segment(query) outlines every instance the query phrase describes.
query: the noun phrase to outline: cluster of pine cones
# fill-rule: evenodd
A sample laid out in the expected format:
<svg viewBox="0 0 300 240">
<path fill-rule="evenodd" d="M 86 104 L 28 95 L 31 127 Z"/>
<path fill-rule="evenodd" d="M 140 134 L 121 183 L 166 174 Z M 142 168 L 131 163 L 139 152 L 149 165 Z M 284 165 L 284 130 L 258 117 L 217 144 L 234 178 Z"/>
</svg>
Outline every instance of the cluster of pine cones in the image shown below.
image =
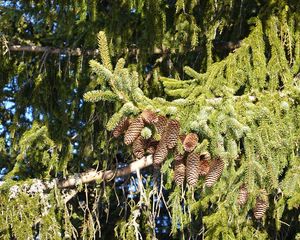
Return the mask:
<svg viewBox="0 0 300 240">
<path fill-rule="evenodd" d="M 133 155 L 140 159 L 146 154 L 153 154 L 153 163 L 155 168 L 159 168 L 171 151 L 174 155 L 174 179 L 177 185 L 183 185 L 185 178 L 187 179 L 187 183 L 192 186 L 196 186 L 199 176 L 205 176 L 205 186 L 210 187 L 218 180 L 222 173 L 224 166 L 222 159 L 218 158 L 212 160 L 209 153 L 207 152 L 201 154 L 194 151 L 194 150 L 198 143 L 198 136 L 194 133 L 190 133 L 186 135 L 180 135 L 180 123 L 176 120 L 161 116 L 149 110 L 144 110 L 140 115 L 133 119 L 125 117 L 117 124 L 112 133 L 114 137 L 118 137 L 125 132 L 124 139 L 124 143 L 128 145 L 132 144 Z M 141 134 L 144 127 L 152 128 L 161 137 L 158 139 L 153 138 L 153 134 L 146 140 Z M 181 141 L 184 151 L 179 152 L 178 141 Z"/>
<path fill-rule="evenodd" d="M 255 219 L 261 219 L 264 215 L 268 207 L 269 206 L 268 201 L 267 193 L 265 189 L 261 189 L 260 191 L 260 195 L 258 197 L 257 195 L 255 206 L 253 210 Z M 238 204 L 241 206 L 245 205 L 248 199 L 249 194 L 248 191 L 247 187 L 244 183 L 240 188 L 239 190 L 238 199 Z"/>
<path fill-rule="evenodd" d="M 124 133 L 124 142 L 127 146 L 132 144 L 132 151 L 136 158 L 140 159 L 146 154 L 153 154 L 153 163 L 155 168 L 159 168 L 171 151 L 174 156 L 174 179 L 177 185 L 183 185 L 186 178 L 188 184 L 192 186 L 196 185 L 200 176 L 205 177 L 205 186 L 210 187 L 218 180 L 222 173 L 224 166 L 223 160 L 218 157 L 213 160 L 208 152 L 202 153 L 198 153 L 194 151 L 198 143 L 198 136 L 194 133 L 189 133 L 186 135 L 180 135 L 180 125 L 178 121 L 173 119 L 169 119 L 165 116 L 161 116 L 149 110 L 144 110 L 140 115 L 133 119 L 125 117 L 117 124 L 112 133 L 115 139 Z M 262 190 L 260 195 L 256 199 L 256 203 L 254 209 L 254 217 L 257 219 L 261 219 L 265 213 L 268 206 L 267 194 L 265 190 Z M 244 183 L 239 190 L 238 199 L 238 203 L 241 207 L 246 204 L 249 195 L 248 190 Z M 148 127 L 154 130 L 161 138 L 158 139 L 151 134 L 149 138 L 141 135 L 143 128 Z M 178 145 L 178 141 L 180 141 L 184 151 L 180 151 Z"/>
</svg>

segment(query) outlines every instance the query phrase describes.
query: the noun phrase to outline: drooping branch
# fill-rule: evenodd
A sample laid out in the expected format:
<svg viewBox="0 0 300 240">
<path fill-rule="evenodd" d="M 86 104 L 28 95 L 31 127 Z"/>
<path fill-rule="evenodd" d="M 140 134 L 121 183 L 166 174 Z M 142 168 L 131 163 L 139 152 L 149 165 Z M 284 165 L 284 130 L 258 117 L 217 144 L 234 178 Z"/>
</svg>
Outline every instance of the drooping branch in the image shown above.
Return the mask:
<svg viewBox="0 0 300 240">
<path fill-rule="evenodd" d="M 76 186 L 76 185 L 88 183 L 99 180 L 110 180 L 115 178 L 116 177 L 125 176 L 130 174 L 136 171 L 144 168 L 149 166 L 153 164 L 153 160 L 152 155 L 148 155 L 150 156 L 144 157 L 134 162 L 123 168 L 118 169 L 114 170 L 98 171 L 94 170 L 87 172 L 82 173 L 73 175 L 64 180 L 58 180 L 57 183 L 57 187 L 62 189 L 63 188 L 67 188 Z"/>
</svg>

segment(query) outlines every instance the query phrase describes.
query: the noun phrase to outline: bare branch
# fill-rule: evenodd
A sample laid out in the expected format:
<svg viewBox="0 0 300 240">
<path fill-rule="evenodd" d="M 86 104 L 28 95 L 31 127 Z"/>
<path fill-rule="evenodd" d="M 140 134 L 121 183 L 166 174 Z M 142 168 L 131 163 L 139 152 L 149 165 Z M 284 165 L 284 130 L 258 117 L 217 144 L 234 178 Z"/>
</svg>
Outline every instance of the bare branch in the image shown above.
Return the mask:
<svg viewBox="0 0 300 240">
<path fill-rule="evenodd" d="M 11 45 L 13 46 L 9 46 L 9 51 L 20 52 L 28 52 L 41 53 L 48 52 L 51 54 L 66 54 L 74 56 L 89 55 L 98 55 L 99 51 L 97 49 L 95 50 L 83 50 L 79 48 L 71 49 L 69 48 L 65 49 L 48 47 L 34 46 L 29 46 L 15 45 Z"/>
<path fill-rule="evenodd" d="M 8 45 L 8 50 L 12 52 L 26 52 L 39 53 L 43 53 L 47 52 L 51 54 L 65 54 L 73 56 L 79 56 L 84 55 L 95 56 L 99 54 L 99 50 L 98 49 L 92 50 L 83 50 L 80 48 L 70 49 L 72 48 L 64 48 L 66 49 L 46 46 L 42 47 L 43 46 L 32 46 L 14 45 L 10 45 L 9 47 Z M 124 52 L 129 52 L 132 54 L 138 54 L 139 50 L 140 49 L 132 48 L 128 48 L 130 49 L 125 49 Z M 164 53 L 162 49 L 156 48 L 154 50 L 154 54 L 160 54 Z"/>
<path fill-rule="evenodd" d="M 116 177 L 118 177 L 128 175 L 134 172 L 135 171 L 142 169 L 153 164 L 153 160 L 152 155 L 148 155 L 150 156 L 144 157 L 134 162 L 123 168 L 115 170 L 100 171 L 98 172 L 95 170 L 78 174 L 68 177 L 68 179 L 57 181 L 57 187 L 60 188 L 66 188 L 73 187 L 79 184 L 83 184 L 99 180 L 110 180 Z"/>
<path fill-rule="evenodd" d="M 8 41 L 4 41 L 5 44 L 8 51 L 15 52 L 24 52 L 43 53 L 47 52 L 51 54 L 67 54 L 73 56 L 89 55 L 92 56 L 98 55 L 99 53 L 98 49 L 84 50 L 80 48 L 70 49 L 72 48 L 60 48 L 45 46 L 33 46 L 27 45 L 29 46 L 17 45 L 8 45 Z M 224 49 L 233 50 L 240 47 L 240 41 L 236 42 L 219 42 L 215 43 L 217 46 Z M 170 49 L 167 49 L 164 45 L 160 48 L 156 47 L 153 49 L 153 53 L 156 54 L 166 54 L 170 53 Z M 124 52 L 130 52 L 131 54 L 138 55 L 140 50 L 134 45 L 133 45 L 128 48 L 124 49 Z M 201 51 L 200 47 L 198 47 L 194 48 L 186 49 L 185 52 Z M 157 63 L 154 64 L 157 64 L 164 60 L 159 58 Z"/>
</svg>

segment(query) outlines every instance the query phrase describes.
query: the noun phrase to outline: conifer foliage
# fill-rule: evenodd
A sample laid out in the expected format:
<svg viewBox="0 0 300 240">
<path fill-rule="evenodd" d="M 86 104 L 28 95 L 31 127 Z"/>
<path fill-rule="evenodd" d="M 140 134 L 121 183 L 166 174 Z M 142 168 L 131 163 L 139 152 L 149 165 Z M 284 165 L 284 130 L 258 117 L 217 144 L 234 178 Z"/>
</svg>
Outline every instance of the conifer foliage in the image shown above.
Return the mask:
<svg viewBox="0 0 300 240">
<path fill-rule="evenodd" d="M 131 92 L 126 93 L 125 104 L 129 102 L 138 108 L 145 124 L 149 124 L 154 131 L 153 136 L 159 136 L 157 148 L 154 153 L 154 165 L 159 168 L 169 156 L 174 159 L 174 182 L 178 185 L 183 186 L 185 177 L 189 186 L 197 186 L 200 176 L 205 176 L 203 186 L 209 188 L 225 186 L 234 183 L 229 181 L 244 181 L 237 194 L 238 204 L 243 207 L 247 202 L 250 196 L 254 197 L 259 188 L 264 187 L 269 189 L 269 193 L 265 189 L 263 197 L 257 197 L 253 209 L 255 219 L 260 219 L 264 217 L 267 211 L 268 203 L 266 199 L 273 189 L 279 187 L 278 179 L 293 151 L 291 147 L 284 144 L 285 151 L 277 151 L 275 146 L 282 141 L 288 141 L 292 140 L 291 131 L 287 134 L 282 132 L 288 126 L 298 127 L 292 123 L 285 122 L 293 119 L 297 110 L 297 104 L 290 99 L 288 91 L 297 87 L 287 80 L 286 72 L 276 72 L 286 80 L 283 90 L 277 91 L 280 83 L 278 77 L 274 87 L 269 84 L 267 75 L 272 65 L 261 65 L 266 67 L 265 78 L 255 77 L 258 73 L 255 65 L 245 65 L 242 59 L 252 58 L 265 59 L 264 52 L 256 51 L 257 47 L 264 47 L 263 36 L 272 37 L 269 32 L 263 32 L 261 20 L 256 19 L 255 24 L 248 37 L 243 40 L 240 48 L 221 61 L 213 64 L 208 68 L 206 73 L 197 73 L 190 68 L 186 67 L 185 72 L 194 79 L 184 81 L 179 79 L 161 78 L 167 94 L 174 97 L 173 101 L 162 101 L 156 98 L 150 99 L 135 85 Z M 246 76 L 241 77 L 237 71 L 229 70 L 232 68 L 244 70 Z M 242 96 L 236 94 L 242 87 L 246 88 Z M 281 126 L 278 130 L 274 131 L 275 123 Z M 236 169 L 235 162 L 240 162 L 241 166 Z M 271 137 L 276 142 L 267 142 Z M 121 79 L 111 75 L 110 79 Z M 146 106 L 152 109 L 151 112 L 145 109 Z M 271 17 L 270 23 L 276 21 Z M 177 144 L 176 151 L 172 150 Z M 218 185 L 219 180 L 224 183 Z M 225 180 L 222 180 L 223 171 Z M 221 210 L 215 213 L 216 217 Z M 213 213 L 208 219 L 214 217 Z M 153 111 L 158 112 L 154 116 Z M 279 101 L 278 105 L 273 103 Z M 292 81 L 292 76 L 288 77 Z M 261 89 L 265 89 L 262 94 Z M 194 105 L 195 101 L 199 105 Z M 278 159 L 277 163 L 274 159 Z"/>
<path fill-rule="evenodd" d="M 262 1 L 238 0 L 210 1 L 185 0 L 93 1 L 66 3 L 58 1 L 8 1 L 4 4 L 0 3 L 0 84 L 1 90 L 0 121 L 0 167 L 4 169 L 0 174 L 0 239 L 83 239 L 110 238 L 114 232 L 116 239 L 195 239 L 199 237 L 205 239 L 285 239 L 300 238 L 298 218 L 300 195 L 300 4 L 298 0 Z M 114 176 L 106 182 L 98 181 L 89 185 L 79 183 L 77 173 L 93 168 L 97 171 L 112 169 L 150 156 L 153 160 L 153 166 L 124 178 L 118 177 L 117 171 L 107 171 Z M 171 220 L 168 236 L 158 233 L 160 218 L 165 209 Z M 57 181 L 74 175 L 73 189 L 58 189 Z M 27 54 L 28 45 L 45 46 L 43 55 L 33 47 Z M 26 45 L 22 54 L 14 44 Z M 88 50 L 98 46 L 98 50 L 91 55 Z M 77 47 L 82 48 L 79 55 Z"/>
</svg>

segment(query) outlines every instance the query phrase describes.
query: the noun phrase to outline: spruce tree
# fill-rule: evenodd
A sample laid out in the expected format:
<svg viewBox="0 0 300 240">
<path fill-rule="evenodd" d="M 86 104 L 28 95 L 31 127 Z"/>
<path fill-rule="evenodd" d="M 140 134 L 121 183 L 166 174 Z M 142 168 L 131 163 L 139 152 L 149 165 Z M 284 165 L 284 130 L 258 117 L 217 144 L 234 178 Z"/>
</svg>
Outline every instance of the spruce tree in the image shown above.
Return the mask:
<svg viewBox="0 0 300 240">
<path fill-rule="evenodd" d="M 53 1 L 0 1 L 1 73 L 1 104 L 0 153 L 1 161 L 0 210 L 0 237 L 4 239 L 26 239 L 36 237 L 43 239 L 79 239 L 110 238 L 114 233 L 115 239 L 198 239 L 283 239 L 299 237 L 300 161 L 300 107 L 300 5 L 298 1 L 165 1 L 80 1 L 69 4 Z M 168 236 L 158 233 L 159 220 L 165 214 L 170 220 Z"/>
</svg>

